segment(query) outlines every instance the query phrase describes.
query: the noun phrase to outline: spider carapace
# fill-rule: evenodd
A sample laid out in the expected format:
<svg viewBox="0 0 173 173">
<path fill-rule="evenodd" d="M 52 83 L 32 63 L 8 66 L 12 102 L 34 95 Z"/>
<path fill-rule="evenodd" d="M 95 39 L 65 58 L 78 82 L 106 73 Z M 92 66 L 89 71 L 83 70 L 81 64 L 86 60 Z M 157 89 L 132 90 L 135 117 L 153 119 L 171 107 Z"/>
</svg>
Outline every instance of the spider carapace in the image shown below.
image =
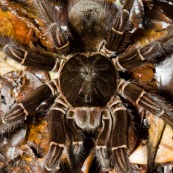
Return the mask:
<svg viewBox="0 0 173 173">
<path fill-rule="evenodd" d="M 66 62 L 60 74 L 60 84 L 61 90 L 63 94 L 66 98 L 69 103 L 74 107 L 79 107 L 84 106 L 85 107 L 97 106 L 101 107 L 106 106 L 106 105 L 113 95 L 114 95 L 117 88 L 117 73 L 111 61 L 106 57 L 100 54 L 92 55 L 88 57 L 84 55 L 78 54 L 77 54 Z"/>
</svg>

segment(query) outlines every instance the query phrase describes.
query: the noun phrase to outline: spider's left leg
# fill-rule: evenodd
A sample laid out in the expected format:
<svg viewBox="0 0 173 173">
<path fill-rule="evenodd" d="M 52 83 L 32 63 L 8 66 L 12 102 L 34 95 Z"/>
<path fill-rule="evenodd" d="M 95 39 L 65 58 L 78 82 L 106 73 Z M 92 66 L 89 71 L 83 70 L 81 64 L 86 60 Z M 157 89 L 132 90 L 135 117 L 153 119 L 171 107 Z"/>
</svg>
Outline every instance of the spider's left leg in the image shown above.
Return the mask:
<svg viewBox="0 0 173 173">
<path fill-rule="evenodd" d="M 128 100 L 134 105 L 136 106 L 140 106 L 150 112 L 154 115 L 159 117 L 172 127 L 173 127 L 173 115 L 172 106 L 170 103 L 166 102 L 164 98 L 155 94 L 150 93 L 146 93 L 142 88 L 133 83 L 125 81 L 126 80 L 120 80 L 119 85 L 119 89 L 118 93 L 123 97 Z"/>
<path fill-rule="evenodd" d="M 135 84 L 121 79 L 119 82 L 119 86 L 118 93 L 123 97 L 128 100 L 134 105 L 148 111 L 154 115 L 162 119 L 163 119 L 163 121 L 173 127 L 173 113 L 172 108 L 173 106 L 169 103 L 163 98 L 162 97 L 152 93 L 148 93 L 143 89 Z M 155 150 L 155 152 L 147 152 L 151 154 L 147 156 L 149 157 L 148 162 L 149 169 L 151 169 L 153 163 L 155 158 L 156 152 L 158 150 Z"/>
<path fill-rule="evenodd" d="M 134 2 L 134 0 L 126 0 L 126 2 L 124 4 L 121 12 L 118 12 L 115 22 L 111 29 L 110 34 L 107 39 L 106 47 L 107 49 L 112 51 L 116 51 L 120 48 L 124 46 L 124 47 L 127 46 L 122 44 L 128 41 L 125 41 L 125 39 L 129 38 L 129 34 L 130 35 L 128 26 L 130 23 L 130 19 L 129 21 L 130 16 L 130 12 Z"/>
<path fill-rule="evenodd" d="M 103 124 L 102 132 L 100 134 L 98 138 L 97 147 L 97 151 L 99 160 L 104 169 L 109 169 L 113 167 L 116 167 L 117 172 L 120 173 L 127 173 L 133 172 L 132 167 L 129 161 L 127 151 L 127 143 L 128 139 L 127 139 L 129 127 L 127 110 L 126 109 L 122 104 L 121 100 L 117 97 L 115 98 L 114 98 L 108 103 L 107 108 L 108 108 L 103 114 L 102 120 Z"/>
<path fill-rule="evenodd" d="M 66 141 L 66 137 L 65 120 L 65 116 L 69 108 L 69 106 L 65 99 L 60 94 L 55 101 L 54 105 L 50 108 L 48 126 L 49 124 L 49 129 L 50 145 L 49 150 L 46 156 L 46 161 L 44 167 L 44 171 L 53 172 L 59 169 L 59 161 L 63 151 L 65 147 Z"/>
<path fill-rule="evenodd" d="M 111 159 L 113 166 L 116 167 L 117 172 L 120 173 L 133 173 L 133 168 L 129 160 L 127 152 L 128 142 L 128 134 L 130 126 L 131 117 L 130 117 L 126 107 L 123 105 L 121 100 L 117 97 L 115 98 L 114 98 L 107 104 L 108 108 L 112 117 L 113 124 L 112 125 L 112 130 L 109 139 L 110 145 L 112 150 L 112 154 Z"/>
<path fill-rule="evenodd" d="M 147 61 L 156 64 L 160 62 L 166 58 L 171 58 L 170 54 L 171 55 L 173 47 L 173 32 L 168 29 L 168 30 L 170 33 L 166 36 L 159 39 L 150 43 L 149 44 L 139 48 L 135 47 L 134 47 L 129 51 L 117 57 L 113 58 L 113 61 L 118 71 L 124 71 L 129 70 L 129 69 L 134 67 L 139 66 L 147 62 Z"/>
<path fill-rule="evenodd" d="M 101 128 L 99 129 L 100 133 L 97 140 L 96 147 L 96 157 L 99 162 L 101 166 L 101 169 L 104 170 L 108 171 L 110 169 L 110 165 L 109 161 L 111 154 L 110 150 L 109 152 L 107 146 L 108 146 L 109 138 L 110 132 L 111 134 L 112 123 L 110 115 L 108 111 L 109 110 L 105 110 L 102 117 Z"/>
</svg>

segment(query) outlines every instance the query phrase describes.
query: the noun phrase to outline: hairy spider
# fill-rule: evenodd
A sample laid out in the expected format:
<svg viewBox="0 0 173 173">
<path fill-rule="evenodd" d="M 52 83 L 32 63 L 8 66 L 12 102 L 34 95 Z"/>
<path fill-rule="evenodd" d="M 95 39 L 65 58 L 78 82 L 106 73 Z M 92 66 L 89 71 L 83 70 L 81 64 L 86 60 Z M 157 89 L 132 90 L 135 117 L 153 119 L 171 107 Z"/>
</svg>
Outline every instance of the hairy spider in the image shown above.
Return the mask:
<svg viewBox="0 0 173 173">
<path fill-rule="evenodd" d="M 6 133 L 8 129 L 22 123 L 28 116 L 33 113 L 42 102 L 53 95 L 56 97 L 54 104 L 50 108 L 48 121 L 50 137 L 50 145 L 44 167 L 45 171 L 53 172 L 59 169 L 60 158 L 64 149 L 66 148 L 69 156 L 69 160 L 71 168 L 71 172 L 80 172 L 82 164 L 90 152 L 95 150 L 97 158 L 103 170 L 108 170 L 115 167 L 118 173 L 122 173 L 133 172 L 133 168 L 129 161 L 127 152 L 128 142 L 128 134 L 131 127 L 131 115 L 122 100 L 126 98 L 128 102 L 161 118 L 168 124 L 173 127 L 173 112 L 163 99 L 159 96 L 147 92 L 137 84 L 126 80 L 120 77 L 120 72 L 130 71 L 129 69 L 140 66 L 149 61 L 155 63 L 172 52 L 173 42 L 173 34 L 171 33 L 167 36 L 142 47 L 134 47 L 122 53 L 127 46 L 133 27 L 129 19 L 134 0 L 126 0 L 121 11 L 116 7 L 114 3 L 109 3 L 104 0 L 82 0 L 70 1 L 68 5 L 67 15 L 63 15 L 67 20 L 67 29 L 61 26 L 58 16 L 58 12 L 61 11 L 51 0 L 35 0 L 36 7 L 47 23 L 47 29 L 54 45 L 55 51 L 42 51 L 8 44 L 4 45 L 2 49 L 6 56 L 13 59 L 23 65 L 33 67 L 41 70 L 52 71 L 58 74 L 57 78 L 41 86 L 27 97 L 21 102 L 15 104 L 13 108 L 2 116 L 1 134 Z M 90 141 L 91 143 L 89 152 L 84 151 L 86 143 L 86 133 L 91 133 Z"/>
</svg>

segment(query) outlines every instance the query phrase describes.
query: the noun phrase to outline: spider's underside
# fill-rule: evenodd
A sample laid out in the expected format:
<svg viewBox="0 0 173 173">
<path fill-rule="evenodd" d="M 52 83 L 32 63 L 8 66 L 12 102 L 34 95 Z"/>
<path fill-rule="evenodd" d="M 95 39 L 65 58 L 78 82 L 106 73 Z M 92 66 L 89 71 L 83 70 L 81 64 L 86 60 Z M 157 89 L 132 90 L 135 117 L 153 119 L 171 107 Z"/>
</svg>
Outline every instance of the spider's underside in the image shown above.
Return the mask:
<svg viewBox="0 0 173 173">
<path fill-rule="evenodd" d="M 168 124 L 173 127 L 173 113 L 170 108 L 161 97 L 148 93 L 138 85 L 120 78 L 119 72 L 123 72 L 135 67 L 140 66 L 148 61 L 155 63 L 159 61 L 159 58 L 165 57 L 171 53 L 173 33 L 171 33 L 166 37 L 140 48 L 134 47 L 125 53 L 121 53 L 128 41 L 130 33 L 133 29 L 130 19 L 130 11 L 133 5 L 133 0 L 127 0 L 122 9 L 120 10 L 112 3 L 107 3 L 106 1 L 90 0 L 85 0 L 69 2 L 68 19 L 68 33 L 61 28 L 54 9 L 51 1 L 43 1 L 35 0 L 37 6 L 48 25 L 48 30 L 55 48 L 56 52 L 31 50 L 28 48 L 7 44 L 2 46 L 5 55 L 26 66 L 30 66 L 42 70 L 53 71 L 59 74 L 58 78 L 41 86 L 20 103 L 15 104 L 13 108 L 2 117 L 1 134 L 7 133 L 8 129 L 22 123 L 44 100 L 53 95 L 56 96 L 54 103 L 50 109 L 49 116 L 50 146 L 45 165 L 44 170 L 52 172 L 59 169 L 59 165 L 62 152 L 66 148 L 68 152 L 71 172 L 80 172 L 83 163 L 91 151 L 96 150 L 96 155 L 100 164 L 102 169 L 109 170 L 115 167 L 118 173 L 133 172 L 133 168 L 128 159 L 127 148 L 128 150 L 128 134 L 131 128 L 131 115 L 122 101 L 122 97 L 126 99 L 132 104 L 150 112 L 155 115 L 161 118 Z M 84 138 L 83 133 L 91 130 L 95 137 L 89 152 L 84 152 Z"/>
</svg>

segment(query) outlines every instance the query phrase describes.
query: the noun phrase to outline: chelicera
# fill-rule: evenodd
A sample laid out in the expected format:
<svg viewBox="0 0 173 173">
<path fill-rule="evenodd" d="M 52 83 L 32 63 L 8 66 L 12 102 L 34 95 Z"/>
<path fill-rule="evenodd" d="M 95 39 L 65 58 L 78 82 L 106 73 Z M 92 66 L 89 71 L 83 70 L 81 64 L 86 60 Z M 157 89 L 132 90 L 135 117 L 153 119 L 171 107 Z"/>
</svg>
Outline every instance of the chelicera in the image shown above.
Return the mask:
<svg viewBox="0 0 173 173">
<path fill-rule="evenodd" d="M 3 46 L 3 51 L 7 57 L 11 58 L 23 65 L 33 67 L 41 70 L 52 71 L 58 74 L 57 78 L 41 86 L 27 97 L 20 103 L 16 103 L 13 108 L 2 117 L 1 134 L 6 133 L 9 128 L 15 127 L 20 124 L 46 99 L 53 95 L 56 97 L 54 104 L 50 108 L 48 121 L 50 137 L 50 145 L 44 167 L 44 171 L 55 172 L 59 170 L 60 159 L 63 151 L 67 149 L 71 168 L 71 172 L 81 172 L 81 166 L 91 151 L 95 150 L 97 158 L 103 170 L 109 170 L 115 168 L 120 173 L 134 172 L 132 166 L 129 161 L 127 152 L 128 144 L 128 134 L 132 123 L 130 114 L 124 103 L 122 98 L 127 99 L 129 103 L 148 111 L 161 118 L 168 124 L 173 126 L 173 114 L 169 106 L 167 106 L 162 98 L 147 92 L 137 84 L 127 81 L 120 77 L 119 72 L 129 71 L 129 69 L 140 66 L 149 61 L 156 63 L 159 58 L 167 56 L 172 50 L 172 33 L 161 39 L 139 48 L 135 47 L 123 53 L 133 27 L 129 19 L 131 9 L 133 5 L 133 0 L 126 0 L 122 9 L 120 10 L 112 3 L 106 1 L 92 0 L 70 1 L 68 10 L 64 10 L 67 12 L 67 24 L 68 30 L 64 30 L 59 23 L 57 16 L 56 7 L 53 2 L 44 0 L 43 1 L 35 0 L 36 6 L 44 18 L 47 23 L 47 30 L 54 45 L 54 50 L 50 51 L 40 51 L 36 49 L 32 50 L 26 47 L 20 47 L 16 45 L 7 44 Z M 84 151 L 86 140 L 84 136 L 85 132 L 92 132 L 94 137 L 91 137 L 92 142 L 89 153 Z"/>
</svg>

